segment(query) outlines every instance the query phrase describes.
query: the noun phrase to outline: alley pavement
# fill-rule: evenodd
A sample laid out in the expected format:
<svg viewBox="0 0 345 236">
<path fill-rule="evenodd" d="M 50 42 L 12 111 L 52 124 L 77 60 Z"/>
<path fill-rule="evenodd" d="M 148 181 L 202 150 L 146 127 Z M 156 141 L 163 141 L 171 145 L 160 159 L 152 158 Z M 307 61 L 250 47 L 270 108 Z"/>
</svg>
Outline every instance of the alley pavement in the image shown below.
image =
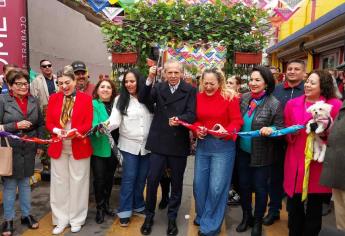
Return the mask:
<svg viewBox="0 0 345 236">
<path fill-rule="evenodd" d="M 133 216 L 128 227 L 124 228 L 119 226 L 119 219 L 116 217 L 106 217 L 104 224 L 96 224 L 94 219 L 96 213 L 94 197 L 91 193 L 88 216 L 85 224 L 79 233 L 71 233 L 69 227 L 60 235 L 73 236 L 108 236 L 112 235 L 117 236 L 141 236 L 140 228 L 145 218 L 138 216 Z M 53 227 L 51 221 L 51 214 L 49 202 L 49 182 L 42 181 L 33 185 L 32 192 L 32 213 L 39 221 L 41 227 L 37 230 L 30 230 L 20 224 L 20 213 L 18 201 L 16 203 L 15 235 L 32 236 L 41 236 L 50 235 Z M 177 221 L 180 236 L 197 236 L 198 228 L 193 225 L 194 215 L 194 204 L 192 184 L 193 180 L 194 157 L 189 157 L 185 174 L 183 195 L 182 202 Z M 234 230 L 241 220 L 242 214 L 240 206 L 227 207 L 225 218 L 220 235 L 223 236 L 227 235 L 236 236 L 250 236 L 250 229 L 242 233 L 238 233 Z M 281 220 L 276 222 L 273 226 L 264 227 L 264 236 L 283 236 L 288 235 L 287 222 L 287 214 L 285 208 L 281 213 Z M 167 223 L 167 210 L 161 210 L 157 209 L 151 236 L 161 236 L 166 235 Z M 323 218 L 323 225 L 325 232 L 335 228 L 335 220 L 333 212 Z M 118 206 L 119 198 L 119 190 L 120 186 L 114 184 L 111 200 L 111 206 L 115 208 Z M 0 211 L 1 217 L 1 223 L 3 220 L 3 208 L 1 203 Z M 331 236 L 333 234 L 327 233 L 321 235 Z M 0 191 L 0 200 L 2 203 L 2 194 Z M 158 204 L 160 200 L 160 196 L 158 196 Z"/>
</svg>

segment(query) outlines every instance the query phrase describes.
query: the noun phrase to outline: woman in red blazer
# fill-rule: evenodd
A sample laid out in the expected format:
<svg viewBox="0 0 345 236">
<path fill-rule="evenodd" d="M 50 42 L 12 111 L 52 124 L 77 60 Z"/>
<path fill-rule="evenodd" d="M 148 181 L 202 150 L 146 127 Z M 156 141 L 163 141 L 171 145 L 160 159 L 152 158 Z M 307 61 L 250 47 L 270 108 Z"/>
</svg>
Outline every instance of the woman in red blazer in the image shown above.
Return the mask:
<svg viewBox="0 0 345 236">
<path fill-rule="evenodd" d="M 57 226 L 53 229 L 53 234 L 61 234 L 69 224 L 72 232 L 79 232 L 87 217 L 89 188 L 90 158 L 92 152 L 92 148 L 89 137 L 82 138 L 77 133 L 84 135 L 92 126 L 93 111 L 92 110 L 92 98 L 87 94 L 80 92 L 76 92 L 75 88 L 76 84 L 72 67 L 67 65 L 62 72 L 58 75 L 58 80 L 59 92 L 51 96 L 48 103 L 46 119 L 46 127 L 53 137 L 59 137 L 63 140 L 49 145 L 48 153 L 51 158 L 51 186 L 50 199 L 52 211 L 53 224 Z"/>
</svg>

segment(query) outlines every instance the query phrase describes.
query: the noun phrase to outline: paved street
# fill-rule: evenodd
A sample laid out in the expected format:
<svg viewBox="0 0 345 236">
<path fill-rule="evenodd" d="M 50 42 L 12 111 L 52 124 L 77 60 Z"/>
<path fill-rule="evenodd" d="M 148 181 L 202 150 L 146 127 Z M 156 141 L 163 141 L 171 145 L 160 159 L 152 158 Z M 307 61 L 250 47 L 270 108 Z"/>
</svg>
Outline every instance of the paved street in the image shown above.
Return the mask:
<svg viewBox="0 0 345 236">
<path fill-rule="evenodd" d="M 111 218 L 107 217 L 105 222 L 100 225 L 96 224 L 94 220 L 96 213 L 93 195 L 90 200 L 89 212 L 86 224 L 82 229 L 80 233 L 72 234 L 67 228 L 62 235 L 71 236 L 90 236 L 94 235 L 99 236 L 103 235 L 132 236 L 140 235 L 140 227 L 144 220 L 143 218 L 137 216 L 133 217 L 128 228 L 120 228 L 118 218 Z M 40 221 L 40 229 L 33 231 L 21 226 L 19 218 L 20 216 L 19 207 L 17 204 L 17 218 L 15 224 L 16 231 L 15 235 L 32 236 L 40 236 L 51 235 L 52 226 L 51 223 L 51 214 L 49 204 L 49 183 L 45 182 L 40 182 L 34 186 L 32 194 L 33 208 L 32 212 Z M 185 178 L 182 205 L 177 222 L 180 236 L 196 236 L 198 228 L 193 225 L 194 213 L 194 205 L 192 188 L 193 174 L 193 164 L 194 158 L 190 156 L 185 174 Z M 241 219 L 241 210 L 239 206 L 238 207 L 228 208 L 222 229 L 221 236 L 229 235 L 250 236 L 250 230 L 240 234 L 234 230 Z M 281 220 L 272 226 L 264 228 L 264 236 L 273 236 L 288 235 L 287 226 L 287 215 L 285 211 L 281 215 Z M 159 236 L 166 235 L 167 219 L 166 214 L 166 210 L 157 210 L 152 236 Z M 112 200 L 112 206 L 118 206 L 119 185 L 115 185 L 113 189 Z M 334 218 L 333 213 L 324 218 L 324 225 L 328 227 L 330 226 L 334 227 Z M 190 215 L 190 219 L 185 219 L 185 215 Z M 2 222 L 2 205 L 0 209 L 1 215 Z"/>
</svg>

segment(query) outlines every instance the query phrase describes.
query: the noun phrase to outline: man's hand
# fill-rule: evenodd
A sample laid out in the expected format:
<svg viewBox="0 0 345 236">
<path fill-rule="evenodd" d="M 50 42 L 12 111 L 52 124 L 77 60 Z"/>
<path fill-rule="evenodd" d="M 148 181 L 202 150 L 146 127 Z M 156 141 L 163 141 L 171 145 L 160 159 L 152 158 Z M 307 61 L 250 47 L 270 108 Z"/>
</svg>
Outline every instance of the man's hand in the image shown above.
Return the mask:
<svg viewBox="0 0 345 236">
<path fill-rule="evenodd" d="M 153 82 L 154 79 L 157 74 L 157 66 L 153 66 L 149 68 L 149 74 L 147 79 L 151 82 Z"/>
<path fill-rule="evenodd" d="M 22 130 L 23 129 L 27 129 L 31 127 L 32 125 L 32 123 L 31 122 L 26 120 L 23 120 L 17 123 L 17 128 Z"/>
<path fill-rule="evenodd" d="M 170 118 L 169 119 L 169 125 L 172 126 L 178 126 L 179 125 L 178 120 L 178 118 L 176 117 L 172 117 Z"/>
</svg>

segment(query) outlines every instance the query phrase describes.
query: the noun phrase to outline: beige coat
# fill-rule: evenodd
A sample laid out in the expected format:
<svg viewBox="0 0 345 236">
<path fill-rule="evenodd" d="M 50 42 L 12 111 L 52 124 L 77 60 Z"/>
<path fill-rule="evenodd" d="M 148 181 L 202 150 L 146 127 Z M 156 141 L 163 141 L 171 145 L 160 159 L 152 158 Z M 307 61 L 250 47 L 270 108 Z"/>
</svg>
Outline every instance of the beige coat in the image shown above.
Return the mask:
<svg viewBox="0 0 345 236">
<path fill-rule="evenodd" d="M 49 93 L 48 89 L 47 84 L 43 75 L 41 74 L 39 74 L 31 83 L 30 88 L 30 92 L 33 96 L 37 97 L 40 105 L 40 109 L 43 110 L 43 106 L 44 108 L 48 103 L 49 97 Z M 56 91 L 57 91 L 58 87 L 57 89 L 56 80 L 57 80 L 56 75 L 53 75 L 54 83 Z"/>
</svg>

